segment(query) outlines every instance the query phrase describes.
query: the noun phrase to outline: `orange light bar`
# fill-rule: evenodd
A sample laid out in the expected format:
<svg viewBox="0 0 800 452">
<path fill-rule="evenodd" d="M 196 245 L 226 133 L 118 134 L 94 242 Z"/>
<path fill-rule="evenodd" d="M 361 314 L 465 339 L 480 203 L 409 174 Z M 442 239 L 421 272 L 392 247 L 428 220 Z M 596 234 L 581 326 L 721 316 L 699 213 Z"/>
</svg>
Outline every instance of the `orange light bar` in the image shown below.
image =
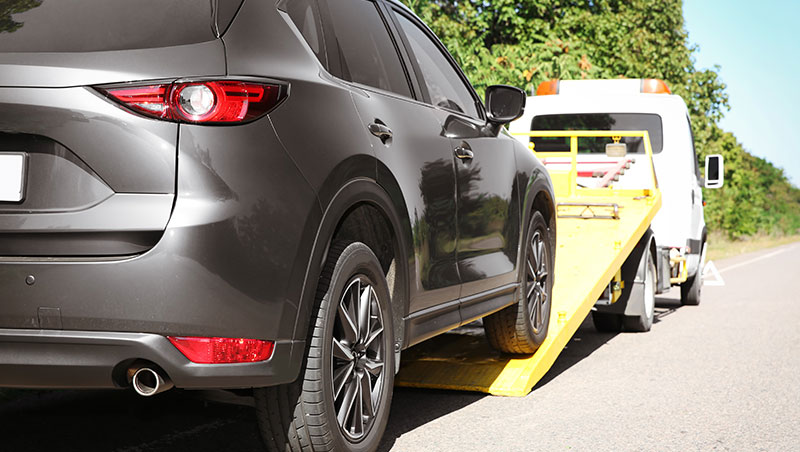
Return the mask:
<svg viewBox="0 0 800 452">
<path fill-rule="evenodd" d="M 672 94 L 670 89 L 664 81 L 659 79 L 643 79 L 641 84 L 640 93 L 665 94 Z"/>
<path fill-rule="evenodd" d="M 559 90 L 559 80 L 554 79 L 547 81 L 541 82 L 538 87 L 536 93 L 537 96 L 542 95 L 553 95 L 558 94 Z"/>
</svg>

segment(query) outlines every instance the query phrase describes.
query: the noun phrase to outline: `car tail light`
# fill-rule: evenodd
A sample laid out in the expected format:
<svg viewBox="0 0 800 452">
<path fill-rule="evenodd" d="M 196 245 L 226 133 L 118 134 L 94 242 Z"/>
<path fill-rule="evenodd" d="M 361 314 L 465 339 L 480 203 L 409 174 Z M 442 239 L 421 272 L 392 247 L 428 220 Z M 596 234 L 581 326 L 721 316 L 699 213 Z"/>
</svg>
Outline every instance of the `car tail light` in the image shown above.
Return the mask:
<svg viewBox="0 0 800 452">
<path fill-rule="evenodd" d="M 243 363 L 264 361 L 271 358 L 275 342 L 255 339 L 208 337 L 175 337 L 169 336 L 169 341 L 187 358 L 194 363 L 207 364 L 238 363 Z"/>
<path fill-rule="evenodd" d="M 222 81 L 179 82 L 164 84 L 153 84 L 130 86 L 97 88 L 100 92 L 129 109 L 152 118 L 190 123 L 215 124 L 227 124 L 247 122 L 267 114 L 285 98 L 285 88 L 280 85 L 226 80 Z"/>
</svg>

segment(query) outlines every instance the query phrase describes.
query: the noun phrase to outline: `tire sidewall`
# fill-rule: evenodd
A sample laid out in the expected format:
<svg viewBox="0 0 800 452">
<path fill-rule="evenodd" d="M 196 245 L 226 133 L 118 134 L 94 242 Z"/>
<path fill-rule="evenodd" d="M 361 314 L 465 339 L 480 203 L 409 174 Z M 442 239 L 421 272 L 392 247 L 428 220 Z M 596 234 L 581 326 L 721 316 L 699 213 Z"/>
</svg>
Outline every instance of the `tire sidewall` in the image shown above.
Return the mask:
<svg viewBox="0 0 800 452">
<path fill-rule="evenodd" d="M 322 329 L 322 354 L 318 359 L 318 371 L 322 373 L 322 390 L 325 409 L 325 416 L 334 440 L 333 450 L 352 451 L 357 452 L 374 450 L 378 446 L 386 426 L 392 397 L 394 378 L 394 343 L 389 290 L 382 270 L 376 257 L 366 245 L 357 242 L 348 245 L 339 257 L 333 271 L 330 285 L 324 296 L 322 305 L 326 307 Z M 385 355 L 384 360 L 385 371 L 383 387 L 376 414 L 376 418 L 367 435 L 354 444 L 345 437 L 337 421 L 332 389 L 333 378 L 331 364 L 333 330 L 339 302 L 346 287 L 355 276 L 363 276 L 372 284 L 378 298 L 383 318 L 384 331 L 383 335 Z"/>
<path fill-rule="evenodd" d="M 543 312 L 544 319 L 547 319 L 538 334 L 535 334 L 532 326 L 528 322 L 528 333 L 533 343 L 539 345 L 544 342 L 547 336 L 549 328 L 549 322 L 552 304 L 552 295 L 554 267 L 554 254 L 552 250 L 555 248 L 550 236 L 550 230 L 542 214 L 538 211 L 534 211 L 531 215 L 526 232 L 521 252 L 521 259 L 519 268 L 520 302 L 520 306 L 526 318 L 530 319 L 530 308 L 525 296 L 527 289 L 526 273 L 528 246 L 536 230 L 540 230 L 545 243 L 544 247 L 548 262 L 548 273 L 546 287 L 548 297 L 546 306 Z"/>
<path fill-rule="evenodd" d="M 646 251 L 645 275 L 645 279 L 643 291 L 644 298 L 643 315 L 643 322 L 645 326 L 645 330 L 649 331 L 653 324 L 655 312 L 655 303 L 656 287 L 657 285 L 655 264 L 650 253 Z M 648 282 L 650 285 L 650 290 L 648 294 L 647 288 Z M 648 312 L 648 304 L 652 304 L 649 307 L 649 315 Z"/>
</svg>

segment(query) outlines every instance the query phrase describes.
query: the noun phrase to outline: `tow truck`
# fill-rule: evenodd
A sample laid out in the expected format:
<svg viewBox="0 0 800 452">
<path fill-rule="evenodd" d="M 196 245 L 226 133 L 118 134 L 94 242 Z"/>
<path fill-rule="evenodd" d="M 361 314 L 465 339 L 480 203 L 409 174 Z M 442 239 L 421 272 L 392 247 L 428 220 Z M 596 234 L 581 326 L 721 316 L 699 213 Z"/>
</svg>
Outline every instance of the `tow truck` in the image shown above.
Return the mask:
<svg viewBox="0 0 800 452">
<path fill-rule="evenodd" d="M 557 207 L 557 233 L 555 279 L 548 337 L 534 354 L 526 356 L 503 355 L 492 350 L 482 337 L 458 331 L 435 338 L 406 351 L 395 383 L 399 386 L 476 391 L 505 396 L 525 396 L 550 368 L 569 340 L 596 304 L 623 306 L 618 320 L 629 328 L 646 331 L 652 323 L 657 275 L 655 270 L 656 244 L 650 225 L 663 201 L 653 164 L 653 154 L 648 130 L 637 131 L 536 131 L 515 133 L 527 139 L 531 137 L 531 150 L 545 163 L 554 185 Z M 642 165 L 649 173 L 647 184 L 640 188 L 617 188 L 613 180 L 624 176 L 623 171 L 632 165 Z M 620 157 L 627 145 L 622 138 L 638 138 L 643 143 L 645 154 L 634 161 L 626 156 Z M 606 155 L 598 156 L 578 152 L 600 141 L 605 142 Z M 601 172 L 600 184 L 586 185 L 585 178 Z M 568 151 L 548 151 L 547 146 L 568 145 Z"/>
<path fill-rule="evenodd" d="M 721 187 L 724 182 L 721 155 L 707 156 L 705 178 L 701 175 L 687 107 L 682 98 L 671 93 L 669 86 L 661 79 L 615 79 L 610 80 L 550 80 L 539 84 L 535 96 L 528 97 L 525 114 L 509 126 L 512 133 L 533 130 L 591 130 L 647 130 L 650 135 L 654 163 L 662 194 L 662 207 L 651 225 L 658 244 L 656 267 L 660 275 L 657 293 L 667 292 L 672 286 L 680 286 L 682 305 L 696 305 L 700 303 L 707 241 L 704 213 L 703 188 L 710 189 Z M 617 181 L 617 187 L 638 186 L 649 175 L 638 165 L 632 165 L 625 176 Z M 599 308 L 595 320 L 598 327 L 610 326 L 606 312 L 616 312 L 611 308 Z M 629 156 L 632 160 L 644 153 L 641 143 L 629 142 Z M 591 185 L 601 180 L 596 178 L 580 180 Z M 636 141 L 635 137 L 622 140 Z M 588 163 L 583 166 L 591 169 Z"/>
<path fill-rule="evenodd" d="M 547 339 L 533 356 L 508 356 L 493 351 L 480 336 L 465 328 L 446 334 L 406 351 L 396 382 L 398 386 L 476 391 L 505 396 L 525 396 L 545 374 L 590 312 L 596 329 L 603 331 L 649 331 L 653 320 L 655 295 L 680 285 L 682 304 L 699 304 L 706 244 L 701 187 L 718 188 L 724 184 L 723 160 L 718 154 L 706 157 L 705 178 L 701 178 L 685 103 L 659 79 L 634 80 L 545 81 L 537 89 L 537 96 L 528 99 L 527 113 L 509 126 L 509 131 L 529 147 L 544 163 L 553 181 L 557 206 L 557 244 L 551 320 Z M 663 204 L 666 208 L 658 220 L 656 215 Z M 658 145 L 657 153 L 652 146 L 654 137 Z"/>
</svg>

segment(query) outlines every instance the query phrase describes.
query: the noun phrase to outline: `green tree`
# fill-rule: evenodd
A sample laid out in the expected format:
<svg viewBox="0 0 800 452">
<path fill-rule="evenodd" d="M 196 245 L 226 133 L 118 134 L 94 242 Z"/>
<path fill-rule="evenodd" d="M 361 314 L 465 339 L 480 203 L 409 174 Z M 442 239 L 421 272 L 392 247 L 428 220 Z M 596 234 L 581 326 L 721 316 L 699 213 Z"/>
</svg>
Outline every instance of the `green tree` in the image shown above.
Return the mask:
<svg viewBox="0 0 800 452">
<path fill-rule="evenodd" d="M 16 21 L 10 16 L 30 10 L 41 5 L 41 0 L 0 0 L 0 33 L 11 33 L 16 31 L 25 24 Z"/>
<path fill-rule="evenodd" d="M 404 0 L 432 29 L 442 40 L 480 93 L 489 85 L 501 83 L 515 85 L 531 91 L 541 82 L 550 79 L 613 78 L 659 78 L 666 81 L 674 93 L 683 97 L 689 110 L 701 167 L 706 155 L 721 154 L 726 158 L 725 188 L 704 193 L 709 203 L 706 213 L 708 227 L 735 237 L 762 232 L 796 233 L 800 227 L 800 190 L 791 185 L 783 172 L 771 164 L 748 153 L 731 133 L 723 131 L 718 125 L 729 105 L 725 86 L 718 74 L 719 68 L 697 69 L 692 55 L 697 49 L 689 43 L 683 19 L 681 0 L 492 0 Z"/>
</svg>

